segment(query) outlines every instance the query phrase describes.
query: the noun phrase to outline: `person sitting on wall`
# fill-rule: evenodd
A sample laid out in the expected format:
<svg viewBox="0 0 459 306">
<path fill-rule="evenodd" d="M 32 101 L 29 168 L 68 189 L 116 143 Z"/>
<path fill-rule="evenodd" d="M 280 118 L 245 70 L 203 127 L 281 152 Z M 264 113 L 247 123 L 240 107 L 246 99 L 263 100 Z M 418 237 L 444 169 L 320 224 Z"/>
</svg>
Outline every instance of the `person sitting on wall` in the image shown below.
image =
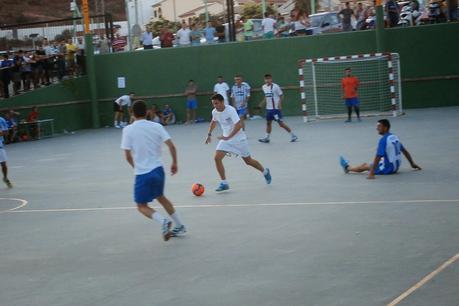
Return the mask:
<svg viewBox="0 0 459 306">
<path fill-rule="evenodd" d="M 175 124 L 176 122 L 176 118 L 175 114 L 170 106 L 171 105 L 165 105 L 164 109 L 162 113 L 162 124 L 166 126 L 167 125 Z"/>
</svg>

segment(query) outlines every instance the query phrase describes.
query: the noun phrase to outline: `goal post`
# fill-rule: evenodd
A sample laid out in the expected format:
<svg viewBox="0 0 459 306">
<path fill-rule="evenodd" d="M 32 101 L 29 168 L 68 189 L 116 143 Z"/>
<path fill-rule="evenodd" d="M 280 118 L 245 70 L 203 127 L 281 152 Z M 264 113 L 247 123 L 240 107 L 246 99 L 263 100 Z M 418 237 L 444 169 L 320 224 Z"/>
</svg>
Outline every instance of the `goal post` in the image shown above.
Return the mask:
<svg viewBox="0 0 459 306">
<path fill-rule="evenodd" d="M 361 116 L 385 115 L 390 114 L 397 116 L 402 114 L 402 100 L 399 55 L 395 53 L 376 53 L 368 54 L 306 59 L 298 61 L 298 69 L 303 116 L 305 122 L 312 119 L 337 118 L 346 116 L 346 110 L 342 93 L 341 81 L 344 76 L 344 71 L 347 67 L 352 69 L 352 75 L 358 78 L 360 82 L 358 93 L 360 104 Z"/>
</svg>

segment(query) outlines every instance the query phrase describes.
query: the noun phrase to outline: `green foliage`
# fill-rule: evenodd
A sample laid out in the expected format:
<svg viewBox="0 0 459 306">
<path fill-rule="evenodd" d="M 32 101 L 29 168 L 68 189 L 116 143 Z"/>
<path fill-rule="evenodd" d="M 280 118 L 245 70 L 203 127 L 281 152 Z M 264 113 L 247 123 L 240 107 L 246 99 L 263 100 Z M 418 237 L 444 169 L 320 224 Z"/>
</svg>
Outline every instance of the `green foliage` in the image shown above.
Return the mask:
<svg viewBox="0 0 459 306">
<path fill-rule="evenodd" d="M 262 9 L 262 5 L 260 4 L 252 3 L 248 3 L 243 6 L 243 9 L 242 16 L 248 19 L 256 18 L 257 19 L 263 18 Z M 271 6 L 272 5 L 267 5 L 266 10 L 269 14 L 273 14 L 274 16 L 277 12 L 276 9 Z"/>
<path fill-rule="evenodd" d="M 156 21 L 148 23 L 147 26 L 150 27 L 155 37 L 159 35 L 162 28 L 164 27 L 168 28 L 171 32 L 175 32 L 180 28 L 180 24 L 179 22 L 175 22 L 163 19 L 158 20 L 160 21 Z"/>
</svg>

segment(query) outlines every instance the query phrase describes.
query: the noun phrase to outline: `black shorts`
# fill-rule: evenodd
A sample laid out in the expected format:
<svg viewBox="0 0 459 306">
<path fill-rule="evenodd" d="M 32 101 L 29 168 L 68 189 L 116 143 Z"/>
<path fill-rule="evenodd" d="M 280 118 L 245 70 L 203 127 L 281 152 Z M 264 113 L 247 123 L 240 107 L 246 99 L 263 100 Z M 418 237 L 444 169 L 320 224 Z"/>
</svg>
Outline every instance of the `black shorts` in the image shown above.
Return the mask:
<svg viewBox="0 0 459 306">
<path fill-rule="evenodd" d="M 113 111 L 116 112 L 121 112 L 122 114 L 123 110 L 122 106 L 115 102 L 114 101 L 113 107 Z"/>
</svg>

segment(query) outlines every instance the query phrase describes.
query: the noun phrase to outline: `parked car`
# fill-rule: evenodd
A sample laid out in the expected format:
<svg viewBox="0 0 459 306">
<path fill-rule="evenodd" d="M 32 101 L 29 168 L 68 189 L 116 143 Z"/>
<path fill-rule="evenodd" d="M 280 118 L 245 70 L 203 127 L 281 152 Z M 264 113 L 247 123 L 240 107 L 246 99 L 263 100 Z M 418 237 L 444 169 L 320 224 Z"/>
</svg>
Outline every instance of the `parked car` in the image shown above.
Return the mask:
<svg viewBox="0 0 459 306">
<path fill-rule="evenodd" d="M 337 12 L 325 12 L 309 15 L 309 18 L 311 26 L 307 29 L 312 31 L 313 35 L 316 34 L 335 32 L 339 32 L 342 31 L 342 26 L 340 18 Z"/>
</svg>

